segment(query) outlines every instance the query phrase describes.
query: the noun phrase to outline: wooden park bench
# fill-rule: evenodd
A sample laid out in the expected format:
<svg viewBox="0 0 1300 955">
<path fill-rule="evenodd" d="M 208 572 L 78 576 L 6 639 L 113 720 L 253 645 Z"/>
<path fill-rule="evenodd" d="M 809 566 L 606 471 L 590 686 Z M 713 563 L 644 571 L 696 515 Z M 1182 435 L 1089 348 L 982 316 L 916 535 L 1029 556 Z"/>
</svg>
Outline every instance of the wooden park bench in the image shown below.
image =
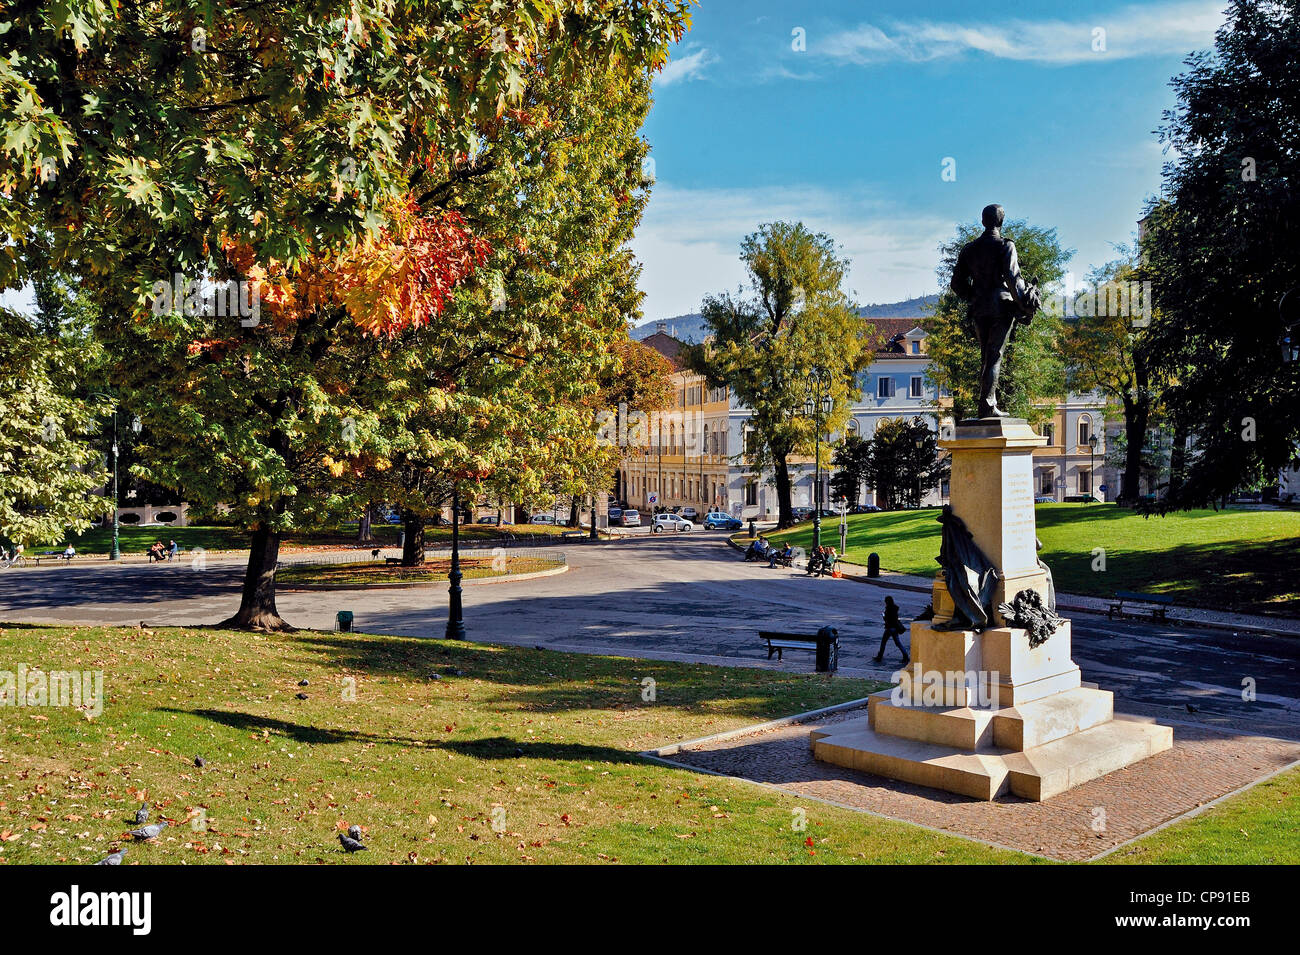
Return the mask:
<svg viewBox="0 0 1300 955">
<path fill-rule="evenodd" d="M 589 532 L 581 529 L 574 529 L 570 530 L 564 531 L 559 535 L 563 538 L 580 538 L 588 536 Z"/>
<path fill-rule="evenodd" d="M 1153 621 L 1167 621 L 1167 609 L 1175 604 L 1175 598 L 1167 595 L 1120 591 L 1115 593 L 1114 601 L 1109 604 L 1108 617 L 1112 619 L 1117 615 L 1122 619 L 1124 615 L 1124 604 L 1137 605 L 1136 609 L 1150 613 Z"/>
<path fill-rule="evenodd" d="M 823 632 L 812 634 L 804 634 L 770 631 L 759 631 L 759 638 L 767 642 L 768 660 L 775 653 L 779 661 L 783 660 L 784 649 L 815 651 L 817 672 L 834 672 L 838 667 L 838 652 L 839 648 L 838 635 L 834 628 L 823 628 Z"/>
</svg>

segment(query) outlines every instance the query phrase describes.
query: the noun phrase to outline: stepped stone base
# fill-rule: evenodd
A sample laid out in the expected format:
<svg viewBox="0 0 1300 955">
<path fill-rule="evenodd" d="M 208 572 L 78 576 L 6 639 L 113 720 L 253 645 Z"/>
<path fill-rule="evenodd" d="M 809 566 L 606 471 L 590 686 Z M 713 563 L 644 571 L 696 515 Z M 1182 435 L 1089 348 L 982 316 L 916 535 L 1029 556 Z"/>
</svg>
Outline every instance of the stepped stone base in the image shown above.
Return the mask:
<svg viewBox="0 0 1300 955">
<path fill-rule="evenodd" d="M 817 760 L 985 800 L 1008 793 L 1035 801 L 1043 800 L 1172 747 L 1172 729 L 1141 718 L 1119 715 L 1108 721 L 1019 751 L 989 744 L 973 748 L 891 735 L 873 729 L 868 718 L 843 723 L 831 732 L 813 731 L 812 748 Z M 947 715 L 949 730 L 962 723 L 962 717 Z M 1010 718 L 1009 724 L 1019 723 L 1021 729 L 1032 724 Z"/>
</svg>

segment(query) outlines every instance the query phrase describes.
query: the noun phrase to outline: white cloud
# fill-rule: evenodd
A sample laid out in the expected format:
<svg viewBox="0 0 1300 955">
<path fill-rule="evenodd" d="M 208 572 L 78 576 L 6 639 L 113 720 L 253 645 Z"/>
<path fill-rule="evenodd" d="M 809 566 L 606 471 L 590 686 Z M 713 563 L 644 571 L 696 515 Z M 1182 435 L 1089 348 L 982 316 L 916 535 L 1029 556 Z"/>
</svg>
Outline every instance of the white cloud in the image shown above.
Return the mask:
<svg viewBox="0 0 1300 955">
<path fill-rule="evenodd" d="M 920 20 L 887 22 L 884 28 L 868 23 L 833 35 L 818 51 L 837 60 L 866 65 L 895 61 L 921 62 L 958 57 L 972 53 L 1013 60 L 1067 64 L 1158 55 L 1183 54 L 1212 45 L 1214 31 L 1223 23 L 1224 0 L 1183 0 L 1171 3 L 1128 6 L 1080 20 L 1008 21 L 999 24 L 938 22 Z M 1097 38 L 1104 38 L 1104 50 L 1093 49 Z"/>
<path fill-rule="evenodd" d="M 937 245 L 952 235 L 953 221 L 920 215 L 851 188 L 835 193 L 814 186 L 770 187 L 747 189 L 680 189 L 659 181 L 655 186 L 642 223 L 631 246 L 643 264 L 640 287 L 647 294 L 642 308 L 646 319 L 658 319 L 698 311 L 704 295 L 736 290 L 747 279 L 738 255 L 741 240 L 763 223 L 780 219 L 801 221 L 815 232 L 825 232 L 841 244 L 852 265 L 846 287 L 861 304 L 894 301 L 936 290 Z"/>
<path fill-rule="evenodd" d="M 657 86 L 661 87 L 702 78 L 707 67 L 717 61 L 718 57 L 707 48 L 700 49 L 670 58 L 655 81 Z"/>
</svg>

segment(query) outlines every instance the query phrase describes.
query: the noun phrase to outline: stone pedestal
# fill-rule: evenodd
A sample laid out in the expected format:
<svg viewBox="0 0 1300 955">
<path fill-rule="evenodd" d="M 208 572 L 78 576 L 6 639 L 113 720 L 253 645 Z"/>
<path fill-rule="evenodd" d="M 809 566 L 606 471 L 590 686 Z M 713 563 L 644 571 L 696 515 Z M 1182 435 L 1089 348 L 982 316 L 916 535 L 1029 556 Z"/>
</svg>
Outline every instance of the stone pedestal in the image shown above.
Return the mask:
<svg viewBox="0 0 1300 955">
<path fill-rule="evenodd" d="M 1072 660 L 1070 623 L 1065 620 L 1044 644 L 1030 648 L 1028 632 L 997 616 L 996 625 L 981 632 L 937 629 L 952 620 L 954 607 L 943 571 L 937 573 L 933 589 L 934 620 L 912 622 L 910 665 L 898 673 L 899 686 L 872 697 L 867 717 L 810 735 L 815 757 L 827 762 L 987 800 L 1007 792 L 1034 800 L 1045 799 L 1172 746 L 1172 730 L 1149 721 L 1113 714 L 1113 694 L 1081 682 L 1079 668 Z M 940 444 L 952 452 L 951 499 L 953 513 L 964 521 L 976 544 L 997 569 L 1000 577 L 994 607 L 1028 588 L 1047 596 L 1047 574 L 1037 561 L 1032 475 L 1032 449 L 1045 443 L 1021 418 L 962 422 L 953 439 Z"/>
</svg>

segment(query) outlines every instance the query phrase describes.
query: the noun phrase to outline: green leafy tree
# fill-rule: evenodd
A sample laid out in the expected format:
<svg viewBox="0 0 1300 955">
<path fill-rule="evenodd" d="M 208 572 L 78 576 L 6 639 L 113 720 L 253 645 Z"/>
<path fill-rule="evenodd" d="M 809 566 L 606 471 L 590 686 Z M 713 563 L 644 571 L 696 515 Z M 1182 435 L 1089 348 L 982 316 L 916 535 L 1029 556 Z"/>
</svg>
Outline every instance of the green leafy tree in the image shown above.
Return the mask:
<svg viewBox="0 0 1300 955">
<path fill-rule="evenodd" d="M 866 480 L 870 442 L 854 432 L 847 435 L 835 446 L 832 457 L 832 466 L 836 469 L 830 480 L 830 487 L 833 495 L 837 498 L 842 497 L 852 505 L 860 500 L 860 492 Z"/>
<path fill-rule="evenodd" d="M 7 310 L 0 310 L 0 535 L 14 545 L 54 544 L 70 532 L 82 531 L 112 504 L 95 493 L 105 482 L 104 457 L 94 444 L 101 417 L 112 412 L 104 400 L 79 396 L 80 373 L 87 363 L 87 346 L 65 342 L 36 330 L 25 318 Z"/>
<path fill-rule="evenodd" d="M 1224 499 L 1237 490 L 1275 482 L 1278 471 L 1293 460 L 1300 435 L 1300 364 L 1284 364 L 1279 343 L 1288 324 L 1300 322 L 1300 291 L 1300 260 L 1281 250 L 1292 247 L 1300 203 L 1295 184 L 1300 176 L 1300 90 L 1295 81 L 1295 51 L 1300 45 L 1300 10 L 1295 2 L 1233 0 L 1212 49 L 1188 56 L 1186 70 L 1172 81 L 1177 100 L 1159 132 L 1173 159 L 1166 164 L 1163 200 L 1152 204 L 1140 245 L 1145 257 L 1142 267 L 1153 283 L 1156 313 L 1146 335 L 1151 363 L 1168 380 L 1160 395 L 1175 429 L 1173 477 L 1161 507 L 1188 508 Z"/>
<path fill-rule="evenodd" d="M 1140 275 L 1136 250 L 1122 249 L 1123 257 L 1091 271 L 1085 297 L 1092 305 L 1065 320 L 1062 341 L 1067 359 L 1066 385 L 1073 393 L 1095 392 L 1121 409 L 1125 424 L 1125 456 L 1120 466 L 1123 474 L 1121 503 L 1134 503 L 1140 498 L 1140 481 L 1146 468 L 1143 455 L 1159 396 L 1142 340 L 1142 325 L 1134 320 L 1132 289 L 1139 286 Z M 1128 301 L 1128 310 L 1115 306 Z"/>
<path fill-rule="evenodd" d="M 960 421 L 977 413 L 981 349 L 965 306 L 948 287 L 961 247 L 979 236 L 983 228 L 977 224 L 960 224 L 955 239 L 940 245 L 941 262 L 937 272 L 942 292 L 933 312 L 919 323 L 927 333 L 928 376 L 941 396 L 951 396 L 952 414 Z M 1003 363 L 998 396 L 998 406 L 1037 425 L 1049 417 L 1057 399 L 1064 394 L 1066 384 L 1060 339 L 1062 332 L 1060 316 L 1041 308 L 1030 325 L 1018 322 Z M 1073 251 L 1060 248 L 1055 229 L 1031 226 L 1024 220 L 1006 221 L 1001 234 L 1015 243 L 1022 275 L 1037 280 L 1044 290 L 1060 281 Z"/>
<path fill-rule="evenodd" d="M 863 477 L 866 483 L 874 489 L 878 500 L 885 509 L 919 506 L 925 493 L 934 490 L 947 475 L 949 468 L 947 457 L 939 454 L 937 436 L 923 420 L 897 418 L 881 421 L 867 444 Z"/>
<path fill-rule="evenodd" d="M 193 0 L 122 9 L 89 0 L 53 8 L 19 3 L 9 29 L 17 50 L 0 73 L 5 135 L 0 184 L 11 200 L 2 213 L 15 243 L 0 279 L 10 285 L 26 277 L 36 256 L 73 271 L 105 306 L 99 330 L 114 351 L 116 379 L 144 420 L 154 457 L 137 469 L 143 478 L 196 495 L 200 504 L 230 503 L 232 518 L 252 533 L 249 563 L 235 625 L 283 627 L 274 603 L 274 571 L 281 534 L 358 511 L 367 469 L 385 453 L 378 421 L 388 378 L 376 343 L 453 316 L 466 328 L 468 307 L 484 294 L 470 278 L 485 265 L 492 209 L 460 200 L 478 219 L 456 211 L 457 197 L 492 174 L 482 145 L 528 113 L 519 109 L 539 79 L 579 81 L 597 66 L 637 76 L 657 67 L 686 25 L 685 4 L 545 1 L 524 6 L 476 0 L 425 3 L 347 2 L 253 4 L 209 18 L 207 4 Z M 189 280 L 244 280 L 261 293 L 265 314 L 251 324 L 179 301 L 157 309 L 157 282 L 179 275 Z M 526 323 L 511 330 L 510 347 L 534 354 L 563 336 L 537 334 Z M 426 385 L 455 393 L 466 354 L 453 353 Z M 517 249 L 524 275 L 556 255 L 555 247 Z M 573 321 L 566 331 L 588 350 L 599 340 Z M 553 301 L 567 294 L 552 269 L 546 289 Z M 518 215 L 529 215 L 537 197 L 527 196 Z M 539 149 L 542 167 L 556 160 Z"/>
<path fill-rule="evenodd" d="M 751 412 L 752 439 L 746 453 L 756 478 L 771 467 L 778 496 L 779 526 L 793 525 L 789 460 L 795 454 L 813 454 L 816 423 L 804 412 L 813 376 L 824 375 L 833 409 L 822 420 L 823 432 L 838 431 L 847 419 L 851 402 L 859 393 L 857 374 L 870 363 L 879 337 L 873 326 L 862 320 L 842 287 L 849 264 L 828 235 L 811 233 L 802 223 L 777 222 L 762 225 L 742 242 L 741 257 L 749 274 L 749 289 L 706 298 L 701 309 L 709 337 L 707 344 L 684 349 L 684 360 L 716 386 L 725 384 Z M 829 448 L 822 444 L 822 454 L 829 458 Z"/>
</svg>

